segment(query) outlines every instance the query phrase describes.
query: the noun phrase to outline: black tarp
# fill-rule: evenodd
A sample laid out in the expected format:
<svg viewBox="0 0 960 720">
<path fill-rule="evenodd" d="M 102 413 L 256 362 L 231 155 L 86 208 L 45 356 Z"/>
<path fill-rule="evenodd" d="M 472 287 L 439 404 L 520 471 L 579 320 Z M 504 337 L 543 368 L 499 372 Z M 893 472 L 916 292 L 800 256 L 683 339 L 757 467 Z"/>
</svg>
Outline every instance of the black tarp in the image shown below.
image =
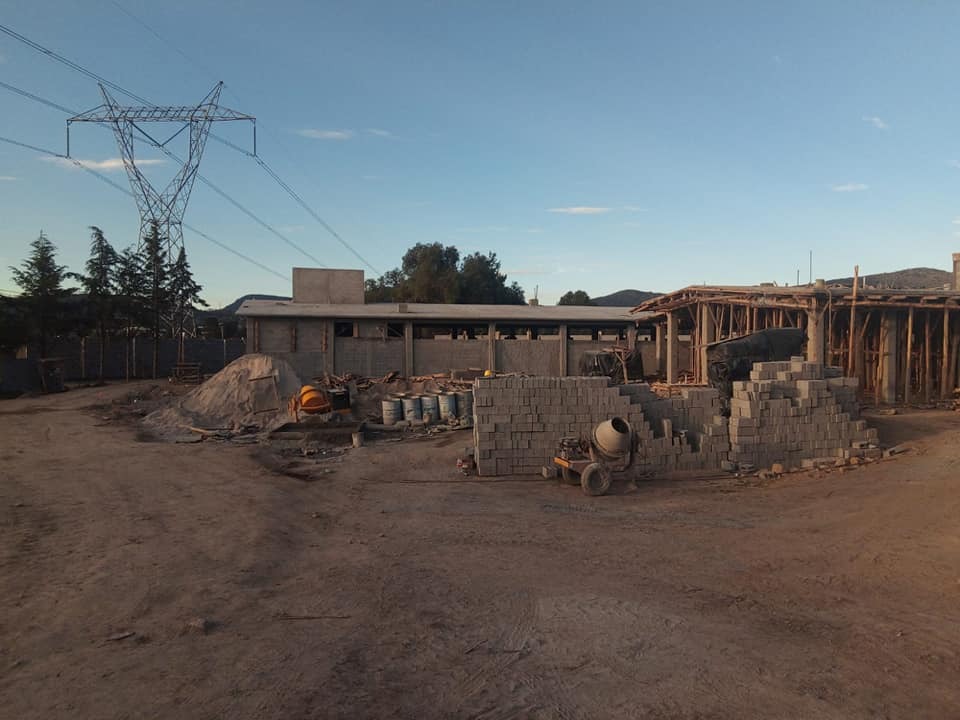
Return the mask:
<svg viewBox="0 0 960 720">
<path fill-rule="evenodd" d="M 722 398 L 729 399 L 732 395 L 732 382 L 748 379 L 754 363 L 761 362 L 788 360 L 801 354 L 806 338 L 804 330 L 797 328 L 771 328 L 737 338 L 714 343 L 706 347 L 709 386 L 718 389 Z"/>
</svg>

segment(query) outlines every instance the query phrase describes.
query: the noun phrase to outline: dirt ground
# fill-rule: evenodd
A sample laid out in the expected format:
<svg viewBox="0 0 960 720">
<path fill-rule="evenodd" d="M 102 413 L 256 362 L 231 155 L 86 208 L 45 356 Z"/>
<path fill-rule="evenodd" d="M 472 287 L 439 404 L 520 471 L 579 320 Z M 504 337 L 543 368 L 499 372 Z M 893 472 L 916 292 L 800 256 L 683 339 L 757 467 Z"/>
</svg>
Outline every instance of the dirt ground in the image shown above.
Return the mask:
<svg viewBox="0 0 960 720">
<path fill-rule="evenodd" d="M 771 481 L 734 478 L 644 482 L 598 499 L 542 479 L 484 481 L 459 475 L 454 459 L 471 437 L 462 431 L 428 439 L 371 444 L 343 455 L 307 457 L 308 479 L 290 476 L 255 447 L 208 442 L 178 445 L 149 442 L 131 426 L 107 422 L 100 406 L 129 392 L 129 387 L 107 387 L 0 403 L 0 710 L 2 718 L 898 718 L 960 717 L 960 413 L 934 412 L 874 418 L 886 442 L 917 441 L 918 452 L 849 472 L 795 474 Z"/>
</svg>

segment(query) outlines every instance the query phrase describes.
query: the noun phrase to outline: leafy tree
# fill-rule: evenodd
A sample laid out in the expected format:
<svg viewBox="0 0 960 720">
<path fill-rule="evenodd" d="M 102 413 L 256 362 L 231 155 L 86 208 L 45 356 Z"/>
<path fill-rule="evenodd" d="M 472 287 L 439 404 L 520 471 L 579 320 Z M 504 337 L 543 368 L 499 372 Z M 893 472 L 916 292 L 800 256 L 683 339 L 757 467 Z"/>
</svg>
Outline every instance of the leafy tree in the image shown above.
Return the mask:
<svg viewBox="0 0 960 720">
<path fill-rule="evenodd" d="M 114 321 L 116 300 L 116 274 L 118 259 L 117 253 L 107 240 L 99 227 L 91 226 L 91 253 L 85 265 L 86 274 L 78 277 L 87 296 L 88 307 L 93 314 L 99 339 L 99 378 L 103 380 L 106 338 L 108 326 Z"/>
<path fill-rule="evenodd" d="M 367 302 L 424 302 L 443 303 L 524 304 L 523 289 L 515 282 L 508 286 L 499 261 L 494 253 L 486 254 L 476 253 L 466 256 L 461 263 L 457 247 L 434 244 L 416 244 L 404 255 L 402 267 L 389 271 L 379 278 L 365 281 L 365 294 Z"/>
<path fill-rule="evenodd" d="M 396 294 L 397 301 L 426 303 L 431 302 L 452 303 L 457 302 L 459 295 L 459 252 L 455 246 L 444 246 L 439 243 L 425 244 L 419 243 L 407 251 L 402 260 L 401 268 L 404 279 Z"/>
<path fill-rule="evenodd" d="M 461 269 L 460 296 L 458 301 L 462 303 L 489 304 L 524 304 L 524 291 L 515 282 L 510 286 L 506 285 L 506 275 L 500 271 L 501 265 L 495 253 L 484 254 L 474 253 L 464 258 Z"/>
<path fill-rule="evenodd" d="M 69 277 L 66 267 L 56 263 L 56 247 L 41 230 L 38 238 L 31 243 L 31 252 L 20 268 L 10 267 L 14 282 L 22 289 L 28 315 L 37 329 L 41 356 L 46 356 L 48 334 L 56 331 L 63 298 L 71 294 L 71 290 L 63 288 L 63 281 Z"/>
<path fill-rule="evenodd" d="M 574 291 L 569 291 L 560 298 L 557 304 L 560 305 L 566 305 L 589 306 L 595 305 L 588 294 L 582 290 L 578 290 Z"/>
<path fill-rule="evenodd" d="M 177 258 L 168 268 L 168 280 L 166 288 L 171 312 L 171 328 L 175 337 L 181 337 L 187 320 L 196 305 L 207 307 L 208 305 L 200 296 L 202 288 L 194 279 L 187 258 L 185 250 L 181 245 Z"/>
<path fill-rule="evenodd" d="M 158 376 L 159 362 L 159 342 L 161 335 L 161 323 L 163 315 L 169 310 L 170 296 L 168 288 L 168 266 L 164 245 L 167 239 L 160 234 L 159 225 L 156 221 L 152 221 L 148 230 L 143 238 L 142 255 L 144 262 L 144 270 L 150 290 L 150 324 L 153 340 L 153 358 L 152 371 L 154 379 Z"/>
</svg>

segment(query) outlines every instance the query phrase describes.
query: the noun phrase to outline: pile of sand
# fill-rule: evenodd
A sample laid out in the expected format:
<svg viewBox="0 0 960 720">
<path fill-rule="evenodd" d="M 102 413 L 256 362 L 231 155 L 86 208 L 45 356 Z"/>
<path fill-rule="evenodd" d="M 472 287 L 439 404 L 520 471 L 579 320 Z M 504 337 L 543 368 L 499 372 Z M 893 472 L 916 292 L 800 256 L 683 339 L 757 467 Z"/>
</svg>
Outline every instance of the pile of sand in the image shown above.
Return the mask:
<svg viewBox="0 0 960 720">
<path fill-rule="evenodd" d="M 143 419 L 150 430 L 162 436 L 182 435 L 191 428 L 238 432 L 246 430 L 271 430 L 290 420 L 288 406 L 289 401 L 301 388 L 302 382 L 292 367 L 284 360 L 260 354 L 247 354 L 236 360 L 171 406 L 155 411 Z"/>
</svg>

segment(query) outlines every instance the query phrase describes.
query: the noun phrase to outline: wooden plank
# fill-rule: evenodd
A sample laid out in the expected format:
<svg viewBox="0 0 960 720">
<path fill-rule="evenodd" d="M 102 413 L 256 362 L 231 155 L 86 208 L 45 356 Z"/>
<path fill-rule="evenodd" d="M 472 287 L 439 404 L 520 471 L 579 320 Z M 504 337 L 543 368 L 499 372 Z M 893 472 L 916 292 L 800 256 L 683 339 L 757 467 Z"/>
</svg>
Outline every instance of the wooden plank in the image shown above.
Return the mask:
<svg viewBox="0 0 960 720">
<path fill-rule="evenodd" d="M 942 349 L 939 388 L 940 387 L 940 399 L 949 399 L 952 389 L 950 386 L 950 357 L 949 334 L 950 325 L 949 310 L 945 305 L 943 313 L 942 334 Z"/>
<path fill-rule="evenodd" d="M 925 402 L 929 402 L 932 397 L 932 356 L 933 316 L 930 311 L 925 314 L 925 340 L 924 381 L 924 398 Z"/>
<path fill-rule="evenodd" d="M 848 353 L 847 376 L 853 376 L 856 370 L 854 350 L 856 319 L 856 306 L 859 281 L 859 265 L 855 265 L 852 298 L 850 309 Z"/>
<path fill-rule="evenodd" d="M 908 316 L 906 347 L 906 360 L 905 373 L 906 377 L 904 395 L 904 403 L 909 405 L 912 386 L 912 366 L 913 344 L 914 312 L 914 308 L 910 308 Z"/>
</svg>

